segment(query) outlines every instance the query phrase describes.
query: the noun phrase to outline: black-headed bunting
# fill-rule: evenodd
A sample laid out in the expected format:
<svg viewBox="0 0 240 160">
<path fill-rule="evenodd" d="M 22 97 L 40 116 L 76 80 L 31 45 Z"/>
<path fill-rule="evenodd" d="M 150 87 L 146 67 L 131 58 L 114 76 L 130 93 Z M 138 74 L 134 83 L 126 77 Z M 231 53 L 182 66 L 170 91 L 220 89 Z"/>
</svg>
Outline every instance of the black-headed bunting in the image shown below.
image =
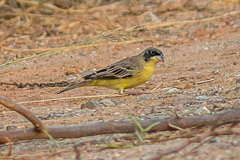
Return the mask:
<svg viewBox="0 0 240 160">
<path fill-rule="evenodd" d="M 120 90 L 119 91 L 120 94 L 123 94 L 124 89 L 127 89 L 135 87 L 144 83 L 150 79 L 155 69 L 156 64 L 161 61 L 164 62 L 164 56 L 161 50 L 151 47 L 149 48 L 148 48 L 138 55 L 127 58 L 119 61 L 106 67 L 95 72 L 84 77 L 83 76 L 84 80 L 80 82 L 76 82 L 75 84 L 68 86 L 64 89 L 57 93 L 59 94 L 66 91 L 76 88 L 86 86 L 102 86 L 108 88 Z"/>
</svg>

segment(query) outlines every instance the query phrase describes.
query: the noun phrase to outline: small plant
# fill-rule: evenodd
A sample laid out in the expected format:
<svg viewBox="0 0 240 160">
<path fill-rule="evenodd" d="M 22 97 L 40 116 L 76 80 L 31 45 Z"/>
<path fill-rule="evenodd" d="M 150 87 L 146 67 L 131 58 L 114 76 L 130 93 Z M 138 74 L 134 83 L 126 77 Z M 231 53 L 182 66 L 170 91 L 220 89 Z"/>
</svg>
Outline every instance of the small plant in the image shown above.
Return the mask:
<svg viewBox="0 0 240 160">
<path fill-rule="evenodd" d="M 147 133 L 150 129 L 159 124 L 160 124 L 160 122 L 156 122 L 152 124 L 146 128 L 144 129 L 141 125 L 136 119 L 136 118 L 132 116 L 132 115 L 128 113 L 127 116 L 133 120 L 136 124 L 140 130 L 140 132 L 137 130 L 135 133 L 142 143 L 143 141 L 143 139 L 148 137 L 148 133 Z M 144 134 L 144 138 L 143 136 Z"/>
<path fill-rule="evenodd" d="M 133 145 L 118 145 L 109 143 L 106 139 L 105 143 L 106 141 L 107 147 L 112 148 L 129 148 L 135 146 Z"/>
<path fill-rule="evenodd" d="M 58 146 L 58 145 L 55 140 L 46 130 L 42 130 L 50 139 L 54 144 L 54 145 Z"/>
</svg>

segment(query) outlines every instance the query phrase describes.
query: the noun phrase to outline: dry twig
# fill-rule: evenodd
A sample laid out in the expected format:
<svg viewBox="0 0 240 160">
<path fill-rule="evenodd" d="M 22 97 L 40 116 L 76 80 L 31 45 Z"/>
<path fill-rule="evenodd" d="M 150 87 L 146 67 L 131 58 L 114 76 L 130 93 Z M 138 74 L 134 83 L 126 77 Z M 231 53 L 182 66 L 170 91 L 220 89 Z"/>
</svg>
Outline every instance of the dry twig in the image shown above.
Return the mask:
<svg viewBox="0 0 240 160">
<path fill-rule="evenodd" d="M 26 118 L 31 122 L 32 122 L 32 123 L 38 131 L 45 130 L 46 130 L 45 126 L 43 124 L 40 119 L 38 119 L 34 113 L 33 113 L 28 109 L 20 105 L 15 103 L 7 98 L 0 95 L 0 104 L 1 104 L 6 107 L 17 112 L 22 115 Z M 9 136 L 5 136 L 3 138 L 7 137 Z"/>
</svg>

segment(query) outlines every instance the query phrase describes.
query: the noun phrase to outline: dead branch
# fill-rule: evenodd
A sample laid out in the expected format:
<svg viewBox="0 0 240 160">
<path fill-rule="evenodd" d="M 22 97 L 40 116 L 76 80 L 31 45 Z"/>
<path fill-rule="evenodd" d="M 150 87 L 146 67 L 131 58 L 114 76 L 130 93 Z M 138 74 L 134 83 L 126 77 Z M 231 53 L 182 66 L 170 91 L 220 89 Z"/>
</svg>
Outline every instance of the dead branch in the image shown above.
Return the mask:
<svg viewBox="0 0 240 160">
<path fill-rule="evenodd" d="M 56 127 L 49 127 L 47 130 L 50 135 L 55 139 L 62 138 L 76 138 L 88 136 L 107 134 L 122 133 L 134 133 L 138 128 L 135 123 L 131 120 L 122 120 L 118 121 L 98 122 L 90 124 L 74 126 Z M 209 125 L 223 124 L 237 122 L 240 120 L 240 108 L 236 108 L 231 110 L 224 113 L 212 115 L 197 116 L 189 117 L 184 117 L 180 119 L 176 118 L 162 118 L 164 119 L 156 118 L 151 119 L 145 118 L 137 119 L 144 129 L 145 128 L 156 122 L 161 122 L 152 128 L 150 132 L 156 131 L 160 131 L 173 130 L 173 128 L 168 125 L 170 121 L 172 125 L 182 128 L 197 127 Z M 35 139 L 48 139 L 47 135 L 37 132 L 33 129 L 26 129 L 28 130 L 4 131 L 0 131 L 0 143 L 7 143 L 6 137 L 12 141 L 28 140 Z M 4 104 L 9 104 L 7 103 L 1 103 Z"/>
<path fill-rule="evenodd" d="M 33 113 L 28 109 L 20 105 L 15 103 L 7 98 L 0 95 L 0 104 L 1 104 L 6 107 L 17 112 L 22 115 L 30 121 L 32 122 L 32 124 L 36 127 L 33 130 L 35 133 L 37 128 L 38 131 L 45 130 L 46 130 L 43 124 L 40 119 L 38 119 L 34 113 Z M 6 141 L 6 138 L 4 138 L 9 136 L 3 136 L 2 139 L 3 137 Z M 10 139 L 12 142 L 11 138 Z"/>
</svg>

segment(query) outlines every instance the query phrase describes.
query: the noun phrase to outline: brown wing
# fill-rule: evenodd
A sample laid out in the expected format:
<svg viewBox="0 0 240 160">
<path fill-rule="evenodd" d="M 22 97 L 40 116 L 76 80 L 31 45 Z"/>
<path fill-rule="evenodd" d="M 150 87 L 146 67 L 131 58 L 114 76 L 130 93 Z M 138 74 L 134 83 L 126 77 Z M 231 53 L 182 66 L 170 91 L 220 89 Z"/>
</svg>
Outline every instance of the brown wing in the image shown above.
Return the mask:
<svg viewBox="0 0 240 160">
<path fill-rule="evenodd" d="M 137 56 L 132 56 L 134 57 L 127 58 L 115 63 L 97 71 L 82 78 L 86 79 L 84 80 L 93 79 L 116 79 L 127 78 L 133 76 L 135 67 L 138 67 L 139 63 L 135 62 L 139 59 L 138 58 Z"/>
</svg>

